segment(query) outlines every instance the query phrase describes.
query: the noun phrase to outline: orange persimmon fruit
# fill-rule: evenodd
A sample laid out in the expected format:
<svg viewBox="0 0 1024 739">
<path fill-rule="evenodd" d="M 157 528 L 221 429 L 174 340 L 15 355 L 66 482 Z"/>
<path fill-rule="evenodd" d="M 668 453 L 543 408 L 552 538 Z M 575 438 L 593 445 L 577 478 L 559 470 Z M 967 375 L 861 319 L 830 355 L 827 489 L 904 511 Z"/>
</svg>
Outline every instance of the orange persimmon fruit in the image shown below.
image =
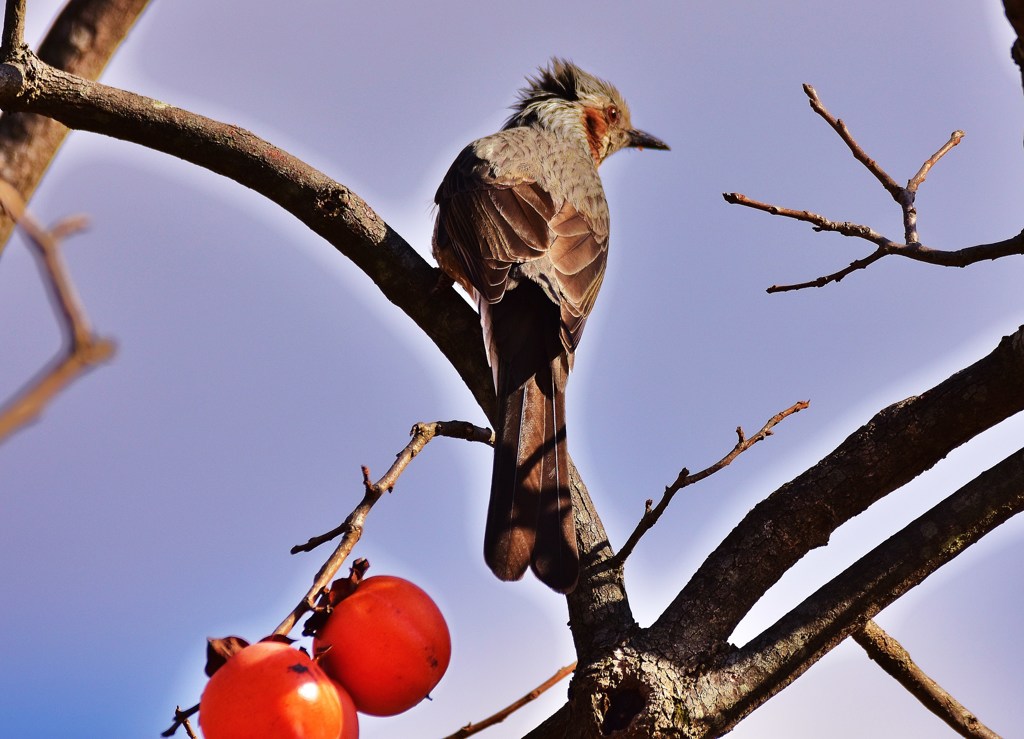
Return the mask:
<svg viewBox="0 0 1024 739">
<path fill-rule="evenodd" d="M 383 575 L 363 579 L 352 593 L 337 603 L 314 639 L 314 651 L 323 670 L 349 693 L 360 713 L 389 717 L 407 710 L 422 701 L 441 679 L 450 662 L 451 644 L 447 624 L 435 603 L 421 588 L 402 578 Z"/>
<path fill-rule="evenodd" d="M 231 656 L 211 677 L 201 696 L 199 722 L 206 739 L 251 739 L 255 737 L 274 737 L 278 739 L 356 739 L 358 732 L 357 718 L 351 703 L 340 696 L 338 687 L 307 654 L 278 641 L 265 641 L 247 646 Z"/>
</svg>

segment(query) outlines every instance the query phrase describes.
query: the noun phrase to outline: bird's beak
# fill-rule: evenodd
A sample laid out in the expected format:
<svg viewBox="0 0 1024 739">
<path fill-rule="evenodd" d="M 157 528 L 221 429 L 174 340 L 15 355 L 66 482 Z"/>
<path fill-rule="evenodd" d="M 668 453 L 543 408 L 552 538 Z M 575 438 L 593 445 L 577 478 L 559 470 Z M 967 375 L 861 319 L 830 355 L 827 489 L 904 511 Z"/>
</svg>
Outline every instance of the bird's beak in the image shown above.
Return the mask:
<svg viewBox="0 0 1024 739">
<path fill-rule="evenodd" d="M 628 147 L 640 149 L 648 148 L 658 150 L 669 150 L 669 146 L 659 139 L 641 130 L 633 129 L 628 131 L 629 140 Z"/>
</svg>

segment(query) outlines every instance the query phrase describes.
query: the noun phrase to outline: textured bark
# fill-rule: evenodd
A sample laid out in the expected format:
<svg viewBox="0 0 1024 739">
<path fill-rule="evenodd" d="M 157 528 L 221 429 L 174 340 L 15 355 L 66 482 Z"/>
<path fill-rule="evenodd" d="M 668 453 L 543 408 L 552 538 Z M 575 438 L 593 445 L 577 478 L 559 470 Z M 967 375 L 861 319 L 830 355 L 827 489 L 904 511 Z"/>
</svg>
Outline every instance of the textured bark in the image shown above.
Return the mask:
<svg viewBox="0 0 1024 739">
<path fill-rule="evenodd" d="M 826 545 L 833 530 L 881 498 L 918 476 L 966 441 L 1024 409 L 1024 328 L 1005 338 L 991 354 L 919 396 L 912 397 L 885 408 L 820 462 L 760 502 L 714 551 L 654 626 L 668 633 L 683 656 L 703 651 L 709 645 L 723 642 L 758 599 L 809 550 Z"/>
<path fill-rule="evenodd" d="M 613 554 L 606 532 L 586 488 L 575 467 L 571 464 L 571 484 L 581 566 L 580 580 L 575 590 L 567 596 L 570 626 L 579 663 L 584 665 L 592 658 L 621 643 L 638 628 L 633 617 L 625 587 L 622 565 L 612 566 L 610 561 Z"/>
<path fill-rule="evenodd" d="M 1024 448 L 987 470 L 860 559 L 731 657 L 722 672 L 736 691 L 729 705 L 722 705 L 716 735 L 733 727 L 740 719 L 791 682 L 849 635 L 861 629 L 873 616 L 1001 524 L 1024 509 Z"/>
<path fill-rule="evenodd" d="M 998 735 L 986 726 L 971 712 L 919 668 L 905 649 L 873 621 L 869 621 L 861 631 L 852 633 L 853 639 L 865 650 L 869 657 L 903 686 L 926 707 L 962 736 L 974 739 L 999 739 Z"/>
<path fill-rule="evenodd" d="M 568 705 L 529 735 L 534 739 L 545 737 L 718 737 L 787 685 L 877 613 L 1024 507 L 1024 449 L 982 474 L 867 554 L 740 650 L 727 643 L 732 603 L 754 603 L 775 580 L 766 575 L 791 565 L 787 558 L 821 540 L 856 511 L 925 470 L 952 448 L 1024 407 L 1024 327 L 1002 341 L 989 355 L 925 393 L 886 408 L 824 460 L 756 507 L 707 562 L 732 562 L 719 570 L 702 568 L 699 575 L 711 582 L 692 593 L 693 582 L 651 628 L 622 630 L 622 640 L 580 661 Z M 681 601 L 687 609 L 692 622 L 680 622 L 669 616 Z M 614 626 L 606 623 L 605 634 L 615 634 Z"/>
<path fill-rule="evenodd" d="M 147 4 L 148 0 L 71 0 L 58 17 L 39 49 L 39 59 L 53 66 L 89 80 L 96 80 Z M 36 114 L 9 111 L 4 104 L 5 113 L 0 118 L 0 176 L 11 184 L 27 203 L 68 132 L 68 128 L 54 119 Z M 14 222 L 4 213 L 0 213 L 0 254 L 10 236 Z M 21 49 L 11 49 L 9 53 L 20 55 Z"/>
</svg>

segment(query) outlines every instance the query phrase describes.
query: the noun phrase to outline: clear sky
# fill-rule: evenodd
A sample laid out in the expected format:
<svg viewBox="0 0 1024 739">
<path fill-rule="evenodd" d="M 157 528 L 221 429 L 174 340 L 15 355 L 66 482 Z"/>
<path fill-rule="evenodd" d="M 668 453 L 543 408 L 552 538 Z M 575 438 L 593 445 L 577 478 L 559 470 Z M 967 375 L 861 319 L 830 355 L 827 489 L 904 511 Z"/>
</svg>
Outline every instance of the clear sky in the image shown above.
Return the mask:
<svg viewBox="0 0 1024 739">
<path fill-rule="evenodd" d="M 614 82 L 631 104 L 634 124 L 670 142 L 672 152 L 622 152 L 602 168 L 612 216 L 610 270 L 569 380 L 569 444 L 615 544 L 622 544 L 644 507 L 683 467 L 702 468 L 731 448 L 738 423 L 750 432 L 797 399 L 813 404 L 721 474 L 681 495 L 631 558 L 626 577 L 637 619 L 650 624 L 694 569 L 753 504 L 825 454 L 881 407 L 926 389 L 985 354 L 1024 321 L 1019 257 L 953 271 L 891 258 L 824 289 L 769 296 L 763 288 L 828 273 L 869 252 L 864 244 L 723 203 L 724 190 L 863 223 L 898 239 L 900 212 L 808 105 L 799 85 L 809 81 L 883 167 L 903 182 L 959 127 L 968 135 L 932 172 L 918 196 L 921 239 L 932 247 L 953 248 L 1010 237 L 1021 229 L 1023 97 L 999 0 L 867 0 L 861 3 L 755 2 L 296 3 L 180 0 L 152 3 L 103 80 L 250 129 L 352 187 L 418 250 L 428 255 L 434 189 L 462 145 L 499 128 L 524 76 L 557 53 Z M 31 204 L 43 221 L 86 212 L 93 226 L 65 245 L 74 278 L 96 328 L 119 343 L 116 360 L 75 383 L 31 426 L 0 446 L 0 624 L 8 635 L 0 654 L 0 735 L 15 737 L 156 737 L 174 710 L 199 698 L 206 635 L 263 636 L 298 602 L 325 553 L 291 557 L 287 548 L 340 522 L 360 497 L 360 464 L 382 474 L 416 420 L 485 420 L 439 352 L 354 266 L 288 215 L 240 186 L 170 157 L 90 134 L 73 134 Z M 485 569 L 480 552 L 490 464 L 485 447 L 444 439 L 434 442 L 373 512 L 358 551 L 379 572 L 410 578 L 433 594 L 453 629 L 453 660 L 432 700 L 395 719 L 362 721 L 363 737 L 437 737 L 495 711 L 574 659 L 563 600 L 534 581 L 502 585 Z M 1019 625 L 1024 523 L 1015 519 L 877 618 L 933 676 L 998 732 L 1024 736 Z M 736 737 L 888 737 L 953 735 L 858 651 L 845 644 L 739 726 Z M 1024 426 L 1019 418 L 977 439 L 837 533 L 827 550 L 811 553 L 762 601 L 733 637 L 741 644 L 907 521 L 1018 447 Z M 61 340 L 30 252 L 18 237 L 0 257 L 0 395 L 9 396 L 55 354 Z M 486 736 L 519 737 L 565 701 L 564 683 Z M 29 2 L 30 33 L 41 36 L 57 3 Z"/>
</svg>

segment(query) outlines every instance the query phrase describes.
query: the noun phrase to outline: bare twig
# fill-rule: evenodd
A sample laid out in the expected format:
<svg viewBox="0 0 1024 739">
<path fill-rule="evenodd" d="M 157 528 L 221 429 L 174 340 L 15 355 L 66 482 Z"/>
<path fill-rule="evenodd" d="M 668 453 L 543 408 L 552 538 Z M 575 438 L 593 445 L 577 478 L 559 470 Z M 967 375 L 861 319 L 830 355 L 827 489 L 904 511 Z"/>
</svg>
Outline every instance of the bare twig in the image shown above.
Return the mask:
<svg viewBox="0 0 1024 739">
<path fill-rule="evenodd" d="M 806 282 L 782 285 L 773 285 L 765 290 L 770 293 L 796 290 L 812 287 L 820 287 L 841 280 L 851 272 L 866 268 L 883 257 L 891 254 L 938 266 L 963 267 L 982 261 L 998 259 L 1006 256 L 1024 254 L 1024 231 L 1006 240 L 985 244 L 974 245 L 951 251 L 934 249 L 919 243 L 898 243 L 866 226 L 845 221 L 833 221 L 821 215 L 809 211 L 787 208 L 752 199 L 740 193 L 723 193 L 723 197 L 728 203 L 740 205 L 771 214 L 811 223 L 815 231 L 827 231 L 872 242 L 876 245 L 876 250 L 866 257 L 854 261 L 841 270 Z"/>
<path fill-rule="evenodd" d="M 469 723 L 444 739 L 463 739 L 486 729 L 503 721 L 510 715 L 538 697 L 574 671 L 577 663 L 575 662 L 558 670 L 554 675 L 521 698 L 494 714 L 478 722 Z"/>
<path fill-rule="evenodd" d="M 882 185 L 898 202 L 902 189 L 897 182 L 880 167 L 862 148 L 855 140 L 843 121 L 834 117 L 825 107 L 821 101 L 816 90 L 812 85 L 805 83 L 802 87 L 809 100 L 810 107 L 820 116 L 835 130 L 850 149 L 855 158 L 863 164 L 879 181 Z"/>
<path fill-rule="evenodd" d="M 613 568 L 620 566 L 629 556 L 643 535 L 655 525 L 670 503 L 675 494 L 683 488 L 701 481 L 730 464 L 738 456 L 758 442 L 773 434 L 773 428 L 787 417 L 809 407 L 809 401 L 800 401 L 771 417 L 753 437 L 746 437 L 741 426 L 736 428 L 738 439 L 733 449 L 716 463 L 699 472 L 692 474 L 686 468 L 682 469 L 674 482 L 665 488 L 661 501 L 655 507 L 652 500 L 646 501 L 644 514 L 623 546 L 610 560 L 608 566 Z"/>
<path fill-rule="evenodd" d="M 189 719 L 199 711 L 200 706 L 197 704 L 188 709 L 183 710 L 178 706 L 176 706 L 173 723 L 169 728 L 162 732 L 160 736 L 165 737 L 170 737 L 174 735 L 179 727 L 183 727 L 187 735 L 190 739 L 198 739 L 191 725 Z"/>
<path fill-rule="evenodd" d="M 68 219 L 49 232 L 26 212 L 24 203 L 17 191 L 7 182 L 0 180 L 0 202 L 5 212 L 18 222 L 39 254 L 68 337 L 68 346 L 37 379 L 0 409 L 0 441 L 38 417 L 49 402 L 65 387 L 87 369 L 108 359 L 114 354 L 113 342 L 94 335 L 59 251 L 59 235 L 65 235 L 81 228 L 83 222 L 80 218 Z"/>
<path fill-rule="evenodd" d="M 900 245 L 866 226 L 846 221 L 833 221 L 816 213 L 804 210 L 791 209 L 755 200 L 739 193 L 723 193 L 724 199 L 731 204 L 737 204 L 772 214 L 811 223 L 816 231 L 824 231 L 835 232 L 845 236 L 859 238 L 870 241 L 887 249 L 898 248 Z"/>
<path fill-rule="evenodd" d="M 875 621 L 869 620 L 862 630 L 853 632 L 851 636 L 881 668 L 895 679 L 926 707 L 962 736 L 975 739 L 999 739 L 999 735 L 984 725 L 979 719 L 925 673 L 921 669 L 897 640 L 888 635 Z"/>
<path fill-rule="evenodd" d="M 950 139 L 944 145 L 925 161 L 917 173 L 912 177 L 907 186 L 908 190 L 915 192 L 918 188 L 925 180 L 932 167 L 947 153 L 960 142 L 965 135 L 965 131 L 957 130 L 951 133 Z"/>
<path fill-rule="evenodd" d="M 274 634 L 287 635 L 304 614 L 314 609 L 319 595 L 332 580 L 361 536 L 366 518 L 372 508 L 385 492 L 392 490 L 398 478 L 412 460 L 428 442 L 437 436 L 445 436 L 486 443 L 493 443 L 493 434 L 490 429 L 481 428 L 462 421 L 416 423 L 411 430 L 412 439 L 398 455 L 390 469 L 375 483 L 371 482 L 369 468 L 362 467 L 364 496 L 342 525 L 323 535 L 312 538 L 306 543 L 292 548 L 292 554 L 310 550 L 342 534 L 342 539 L 315 577 L 312 585 L 303 598 L 274 631 Z"/>
<path fill-rule="evenodd" d="M 806 282 L 784 285 L 774 285 L 767 289 L 769 293 L 796 290 L 839 282 L 848 274 L 867 267 L 888 254 L 895 254 L 931 264 L 962 267 L 975 262 L 1024 252 L 1024 233 L 1001 242 L 973 246 L 954 251 L 937 250 L 922 245 L 919 240 L 915 200 L 918 189 L 938 161 L 962 140 L 965 134 L 960 130 L 954 131 L 943 145 L 923 163 L 915 175 L 902 187 L 869 156 L 853 137 L 846 125 L 827 110 L 813 87 L 805 83 L 803 88 L 809 99 L 812 109 L 836 131 L 853 154 L 886 189 L 901 208 L 904 228 L 904 243 L 896 242 L 865 225 L 844 221 L 834 221 L 810 211 L 787 208 L 755 200 L 738 193 L 723 193 L 724 199 L 731 204 L 741 205 L 772 214 L 811 223 L 815 230 L 833 232 L 870 241 L 876 245 L 876 250 L 868 256 L 854 261 L 841 270 Z"/>
</svg>

